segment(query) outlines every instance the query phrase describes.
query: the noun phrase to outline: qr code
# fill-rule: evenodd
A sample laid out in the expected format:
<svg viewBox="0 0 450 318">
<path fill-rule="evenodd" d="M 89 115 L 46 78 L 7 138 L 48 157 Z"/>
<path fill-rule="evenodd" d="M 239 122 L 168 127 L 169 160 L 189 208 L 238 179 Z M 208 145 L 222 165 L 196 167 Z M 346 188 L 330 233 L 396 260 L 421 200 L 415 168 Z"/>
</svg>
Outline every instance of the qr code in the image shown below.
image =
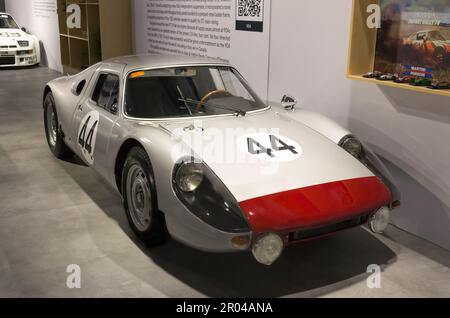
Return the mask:
<svg viewBox="0 0 450 318">
<path fill-rule="evenodd" d="M 238 17 L 261 17 L 263 11 L 262 6 L 262 1 L 264 0 L 239 0 L 238 3 Z"/>
</svg>

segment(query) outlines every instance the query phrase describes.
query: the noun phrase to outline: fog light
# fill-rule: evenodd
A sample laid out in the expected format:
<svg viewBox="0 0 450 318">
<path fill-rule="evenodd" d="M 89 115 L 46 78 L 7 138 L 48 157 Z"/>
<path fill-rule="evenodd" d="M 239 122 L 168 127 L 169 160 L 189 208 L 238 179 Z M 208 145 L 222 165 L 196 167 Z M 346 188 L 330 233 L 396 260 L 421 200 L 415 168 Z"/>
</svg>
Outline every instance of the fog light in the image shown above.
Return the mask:
<svg viewBox="0 0 450 318">
<path fill-rule="evenodd" d="M 380 234 L 384 232 L 387 227 L 389 223 L 390 215 L 390 211 L 388 207 L 382 207 L 372 216 L 370 222 L 369 221 L 370 229 L 375 233 L 376 233 Z"/>
<path fill-rule="evenodd" d="M 270 265 L 274 263 L 279 257 L 284 249 L 284 245 L 283 241 L 280 236 L 272 233 L 268 234 L 262 236 L 257 239 L 252 248 L 253 255 L 258 262 L 265 265 Z"/>
</svg>

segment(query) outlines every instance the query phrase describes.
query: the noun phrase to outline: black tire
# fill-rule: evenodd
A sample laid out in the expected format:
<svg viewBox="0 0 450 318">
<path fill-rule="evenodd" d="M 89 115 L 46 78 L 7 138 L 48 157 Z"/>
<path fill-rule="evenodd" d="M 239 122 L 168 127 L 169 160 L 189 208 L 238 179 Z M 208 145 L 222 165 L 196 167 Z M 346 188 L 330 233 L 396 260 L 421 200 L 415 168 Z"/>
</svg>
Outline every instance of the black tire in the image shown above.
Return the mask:
<svg viewBox="0 0 450 318">
<path fill-rule="evenodd" d="M 158 210 L 157 197 L 154 175 L 151 163 L 147 153 L 142 147 L 133 147 L 128 154 L 123 167 L 121 179 L 121 187 L 124 207 L 128 221 L 133 231 L 139 239 L 148 246 L 155 246 L 160 245 L 166 242 L 168 238 L 168 234 L 163 213 Z"/>
<path fill-rule="evenodd" d="M 64 159 L 74 154 L 65 144 L 63 135 L 61 131 L 56 110 L 55 103 L 53 96 L 50 91 L 46 96 L 44 102 L 43 109 L 44 107 L 44 117 L 45 133 L 48 145 L 51 151 L 55 157 L 59 159 Z M 55 134 L 51 136 L 50 127 L 55 127 Z M 50 118 L 51 116 L 50 112 L 52 112 L 54 116 L 54 120 L 53 125 Z"/>
</svg>

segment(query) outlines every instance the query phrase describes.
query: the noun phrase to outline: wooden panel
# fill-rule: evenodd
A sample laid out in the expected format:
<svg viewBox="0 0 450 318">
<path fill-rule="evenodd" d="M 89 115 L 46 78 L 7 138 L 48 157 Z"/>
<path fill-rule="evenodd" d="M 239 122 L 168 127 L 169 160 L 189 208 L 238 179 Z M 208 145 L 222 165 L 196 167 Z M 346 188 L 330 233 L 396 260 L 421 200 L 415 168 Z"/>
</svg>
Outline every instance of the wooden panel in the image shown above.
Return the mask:
<svg viewBox="0 0 450 318">
<path fill-rule="evenodd" d="M 380 81 L 376 79 L 371 79 L 365 78 L 361 76 L 355 75 L 349 75 L 348 78 L 354 80 L 363 81 L 368 83 L 372 83 L 377 85 L 386 86 L 404 89 L 417 92 L 424 93 L 433 94 L 431 95 L 449 96 L 450 98 L 450 92 L 447 90 L 435 90 L 424 87 L 413 86 L 408 84 L 401 84 L 390 81 Z"/>
<path fill-rule="evenodd" d="M 65 35 L 60 35 L 60 42 L 61 56 L 62 64 L 65 65 L 70 65 L 70 58 L 69 45 L 69 41 L 68 37 L 64 36 Z"/>
<path fill-rule="evenodd" d="M 88 43 L 87 41 L 74 38 L 69 38 L 69 42 L 71 55 L 71 62 L 70 66 L 75 69 L 81 70 L 88 66 L 89 66 L 89 62 Z"/>
<path fill-rule="evenodd" d="M 351 24 L 348 69 L 348 75 L 361 75 L 373 70 L 375 55 L 377 31 L 375 28 L 371 29 L 367 27 L 366 22 L 369 15 L 367 12 L 367 7 L 371 4 L 379 4 L 379 0 L 353 0 L 353 11 Z"/>
<path fill-rule="evenodd" d="M 57 3 L 57 8 L 59 27 L 59 33 L 67 35 L 68 33 L 67 25 L 66 22 L 67 18 L 66 9 L 67 8 L 65 0 L 58 0 Z"/>
<path fill-rule="evenodd" d="M 99 6 L 95 4 L 93 5 L 88 4 L 87 8 L 88 16 L 89 45 L 89 49 L 90 63 L 92 65 L 102 60 L 101 37 L 99 15 Z"/>
<path fill-rule="evenodd" d="M 86 4 L 78 3 L 76 3 L 80 6 L 81 12 L 81 28 L 73 28 L 68 30 L 70 36 L 76 37 L 79 38 L 88 39 L 88 35 L 87 16 L 87 9 Z M 68 4 L 71 2 L 79 2 L 83 0 L 71 0 L 66 3 Z"/>
<path fill-rule="evenodd" d="M 128 55 L 132 53 L 131 30 L 131 7 L 130 0 L 99 0 L 100 16 L 101 41 L 102 53 L 102 58 L 105 59 L 124 55 Z"/>
</svg>

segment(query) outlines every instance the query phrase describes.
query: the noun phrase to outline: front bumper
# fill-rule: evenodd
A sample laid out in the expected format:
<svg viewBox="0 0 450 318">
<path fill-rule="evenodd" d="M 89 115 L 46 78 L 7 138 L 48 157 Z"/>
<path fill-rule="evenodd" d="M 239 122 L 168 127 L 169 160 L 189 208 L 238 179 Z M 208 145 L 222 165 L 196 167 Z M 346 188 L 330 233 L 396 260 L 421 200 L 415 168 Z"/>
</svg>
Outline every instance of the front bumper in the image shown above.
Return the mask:
<svg viewBox="0 0 450 318">
<path fill-rule="evenodd" d="M 170 213 L 165 213 L 165 219 L 168 231 L 174 239 L 188 246 L 202 251 L 214 253 L 224 253 L 241 251 L 250 248 L 250 243 L 252 239 L 252 232 L 230 233 L 219 230 L 206 223 L 188 210 L 183 206 L 178 205 L 178 209 L 172 208 Z M 248 244 L 244 247 L 236 247 L 233 243 L 233 241 L 238 238 L 248 238 Z"/>
<path fill-rule="evenodd" d="M 30 66 L 35 65 L 40 62 L 36 53 L 34 49 L 26 48 L 19 48 L 21 49 L 5 51 L 7 50 L 0 50 L 0 67 L 9 67 Z"/>
<path fill-rule="evenodd" d="M 239 203 L 250 222 L 252 231 L 248 233 L 226 233 L 212 227 L 195 216 L 183 206 L 179 214 L 166 214 L 166 220 L 169 231 L 174 237 L 186 244 L 198 249 L 211 252 L 226 252 L 241 251 L 231 244 L 235 236 L 247 236 L 250 241 L 247 250 L 261 236 L 274 233 L 281 237 L 285 245 L 318 238 L 367 223 L 375 212 L 382 206 L 389 206 L 392 196 L 387 187 L 376 177 L 370 177 L 357 179 L 347 180 L 284 192 L 253 199 Z"/>
<path fill-rule="evenodd" d="M 240 203 L 241 208 L 245 212 L 255 234 L 271 232 L 281 232 L 302 229 L 310 229 L 331 224 L 335 224 L 371 213 L 383 206 L 388 206 L 392 200 L 392 194 L 379 178 L 374 176 L 362 178 L 344 180 L 302 188 L 251 199 Z"/>
</svg>

